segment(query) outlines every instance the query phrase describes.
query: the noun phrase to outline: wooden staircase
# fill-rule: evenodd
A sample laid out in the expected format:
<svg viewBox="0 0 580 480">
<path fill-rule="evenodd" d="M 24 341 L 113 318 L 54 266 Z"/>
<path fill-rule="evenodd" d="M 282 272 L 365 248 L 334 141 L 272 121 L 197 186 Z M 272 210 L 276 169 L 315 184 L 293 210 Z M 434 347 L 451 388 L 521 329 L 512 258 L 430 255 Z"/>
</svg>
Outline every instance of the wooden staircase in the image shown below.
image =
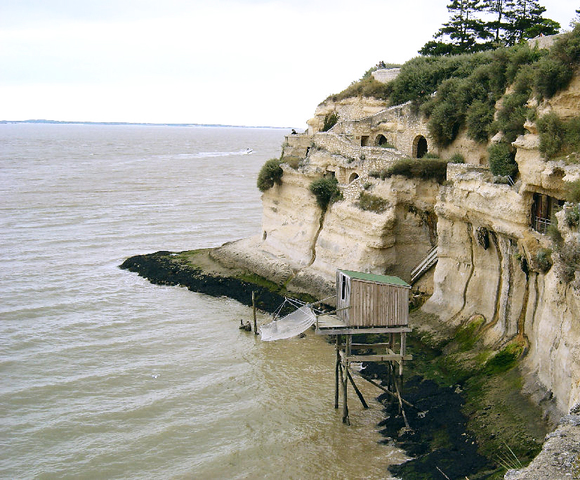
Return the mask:
<svg viewBox="0 0 580 480">
<path fill-rule="evenodd" d="M 428 271 L 436 264 L 438 260 L 437 251 L 437 245 L 429 251 L 423 261 L 412 270 L 411 275 L 410 284 L 413 285 Z"/>
</svg>

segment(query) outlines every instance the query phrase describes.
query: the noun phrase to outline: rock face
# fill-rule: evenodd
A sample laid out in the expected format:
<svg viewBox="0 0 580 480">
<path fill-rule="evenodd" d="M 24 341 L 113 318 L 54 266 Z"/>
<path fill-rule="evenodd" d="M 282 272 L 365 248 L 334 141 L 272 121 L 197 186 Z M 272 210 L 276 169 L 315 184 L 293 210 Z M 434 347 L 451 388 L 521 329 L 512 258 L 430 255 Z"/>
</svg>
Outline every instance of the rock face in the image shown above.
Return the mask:
<svg viewBox="0 0 580 480">
<path fill-rule="evenodd" d="M 283 147 L 283 183 L 263 193 L 262 235 L 220 248 L 218 253 L 294 290 L 311 293 L 323 298 L 333 295 L 336 268 L 399 276 L 410 282 L 412 269 L 437 245 L 438 263 L 413 288 L 431 295 L 422 310 L 437 315 L 446 327 L 458 327 L 478 314 L 485 320 L 481 342 L 497 350 L 512 341 L 524 346 L 525 391 L 544 407 L 546 413 L 558 419 L 580 401 L 580 274 L 571 262 L 580 259 L 580 236 L 577 225 L 567 219 L 576 206 L 564 203 L 569 184 L 580 179 L 580 165 L 546 161 L 539 152 L 539 140 L 535 124 L 525 124 L 528 132 L 514 142 L 519 172 L 517 183 L 497 184 L 488 170 L 486 148 L 462 135 L 446 149 L 435 149 L 424 118 L 414 114 L 408 104 L 389 108 L 382 101 L 356 98 L 333 102 L 329 99 L 319 106 L 306 134 L 288 136 Z M 427 151 L 448 159 L 455 153 L 463 153 L 466 164 L 447 164 L 447 181 L 376 175 L 403 160 L 420 163 Z M 539 112 L 553 111 L 566 118 L 580 114 L 580 76 L 576 76 L 569 88 L 538 107 Z M 337 180 L 343 196 L 323 213 L 309 187 L 313 180 L 331 175 Z M 320 131 L 330 113 L 336 113 L 339 121 L 327 132 Z M 548 236 L 554 214 L 559 221 Z"/>
</svg>

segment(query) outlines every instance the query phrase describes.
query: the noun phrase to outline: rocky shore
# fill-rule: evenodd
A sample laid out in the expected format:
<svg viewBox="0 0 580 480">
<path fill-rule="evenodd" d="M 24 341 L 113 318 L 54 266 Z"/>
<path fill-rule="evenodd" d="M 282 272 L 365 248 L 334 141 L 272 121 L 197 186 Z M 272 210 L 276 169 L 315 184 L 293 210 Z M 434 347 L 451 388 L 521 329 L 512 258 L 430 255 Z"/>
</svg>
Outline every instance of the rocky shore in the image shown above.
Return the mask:
<svg viewBox="0 0 580 480">
<path fill-rule="evenodd" d="M 442 330 L 433 317 L 418 310 L 411 313 L 411 321 L 415 331 L 408 345 L 415 360 L 408 364 L 403 396 L 417 408 L 406 410 L 411 430 L 404 429 L 398 407 L 385 397 L 379 398 L 385 406 L 385 419 L 380 426 L 386 442 L 392 442 L 407 451 L 413 459 L 392 469 L 392 473 L 405 479 L 452 478 L 501 478 L 507 468 L 520 468 L 519 472 L 510 472 L 511 478 L 524 479 L 541 478 L 533 462 L 528 469 L 520 469 L 540 451 L 543 439 L 551 425 L 542 416 L 541 409 L 520 393 L 521 379 L 516 355 L 493 368 L 476 372 L 472 364 L 480 353 L 469 344 L 469 335 L 476 337 L 478 331 L 458 332 Z M 285 296 L 299 297 L 308 302 L 318 298 L 290 290 L 286 286 L 292 278 L 292 268 L 280 268 L 275 281 L 270 280 L 279 260 L 271 259 L 266 264 L 272 273 L 262 272 L 270 278 L 252 272 L 250 259 L 240 260 L 240 250 L 230 246 L 226 255 L 220 248 L 173 253 L 165 251 L 130 257 L 120 267 L 137 273 L 155 284 L 183 286 L 193 291 L 215 296 L 226 296 L 251 306 L 252 291 L 255 293 L 257 308 L 271 313 L 281 304 Z M 567 465 L 573 469 L 577 453 L 555 459 L 549 452 L 556 440 L 571 439 L 570 430 L 578 431 L 578 421 L 569 420 L 564 435 L 554 433 L 545 446 L 549 463 L 559 461 L 560 469 Z M 386 377 L 379 366 L 370 364 L 366 372 L 380 380 Z M 569 426 L 576 421 L 575 429 Z M 540 462 L 541 454 L 534 462 Z"/>
</svg>

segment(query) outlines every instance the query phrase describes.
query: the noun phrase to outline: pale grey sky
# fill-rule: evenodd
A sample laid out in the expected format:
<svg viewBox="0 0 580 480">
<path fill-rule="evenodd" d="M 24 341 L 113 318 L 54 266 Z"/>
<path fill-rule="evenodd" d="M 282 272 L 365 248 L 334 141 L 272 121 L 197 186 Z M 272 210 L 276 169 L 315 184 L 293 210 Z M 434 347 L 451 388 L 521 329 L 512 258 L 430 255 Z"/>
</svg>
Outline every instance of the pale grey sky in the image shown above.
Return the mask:
<svg viewBox="0 0 580 480">
<path fill-rule="evenodd" d="M 0 0 L 0 120 L 46 119 L 80 121 L 116 121 L 166 123 L 208 123 L 304 127 L 317 105 L 329 95 L 341 91 L 379 61 L 402 63 L 417 55 L 418 50 L 448 18 L 447 0 L 181 0 Z M 545 0 L 539 2 L 548 9 L 545 15 L 568 27 L 578 5 L 576 0 Z"/>
</svg>

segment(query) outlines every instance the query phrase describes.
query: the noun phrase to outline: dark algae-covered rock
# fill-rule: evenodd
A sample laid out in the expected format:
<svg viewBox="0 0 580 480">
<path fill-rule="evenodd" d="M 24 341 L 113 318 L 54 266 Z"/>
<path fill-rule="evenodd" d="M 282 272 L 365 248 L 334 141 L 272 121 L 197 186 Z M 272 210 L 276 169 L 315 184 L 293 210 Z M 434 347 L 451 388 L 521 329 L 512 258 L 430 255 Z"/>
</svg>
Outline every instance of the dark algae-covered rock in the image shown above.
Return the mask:
<svg viewBox="0 0 580 480">
<path fill-rule="evenodd" d="M 148 280 L 153 284 L 185 287 L 192 291 L 206 294 L 215 297 L 226 296 L 246 305 L 252 305 L 252 292 L 255 292 L 256 307 L 267 312 L 274 312 L 284 301 L 285 292 L 283 288 L 275 284 L 250 273 L 236 271 L 225 268 L 211 259 L 210 250 L 199 250 L 175 253 L 164 251 L 130 257 L 121 264 L 120 268 L 135 272 Z"/>
</svg>

